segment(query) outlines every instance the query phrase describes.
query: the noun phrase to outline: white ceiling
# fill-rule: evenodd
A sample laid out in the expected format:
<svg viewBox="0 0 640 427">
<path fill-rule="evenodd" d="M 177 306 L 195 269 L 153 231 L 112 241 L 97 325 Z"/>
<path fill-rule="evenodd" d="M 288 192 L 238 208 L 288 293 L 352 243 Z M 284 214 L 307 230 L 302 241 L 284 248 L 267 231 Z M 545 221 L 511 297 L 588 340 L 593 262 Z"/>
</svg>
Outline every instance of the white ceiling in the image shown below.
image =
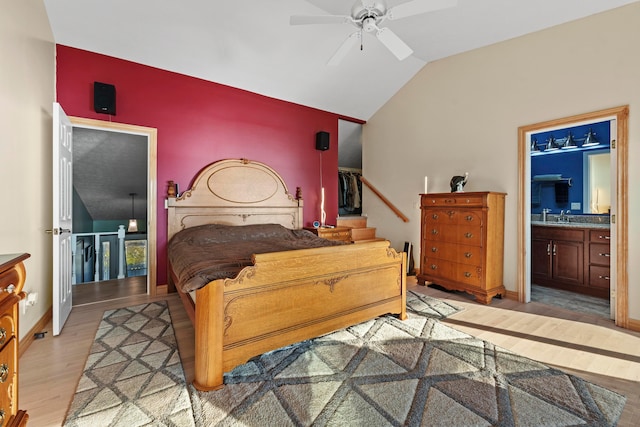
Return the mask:
<svg viewBox="0 0 640 427">
<path fill-rule="evenodd" d="M 414 55 L 400 62 L 370 34 L 365 34 L 362 51 L 356 48 L 335 68 L 325 63 L 354 28 L 349 24 L 289 26 L 290 15 L 340 14 L 348 15 L 355 0 L 173 0 L 44 0 L 56 43 L 104 54 L 184 74 L 351 117 L 367 120 L 396 92 L 428 62 L 539 30 L 640 0 L 458 0 L 458 7 L 384 23 L 414 49 Z M 390 8 L 407 0 L 386 0 Z"/>
</svg>

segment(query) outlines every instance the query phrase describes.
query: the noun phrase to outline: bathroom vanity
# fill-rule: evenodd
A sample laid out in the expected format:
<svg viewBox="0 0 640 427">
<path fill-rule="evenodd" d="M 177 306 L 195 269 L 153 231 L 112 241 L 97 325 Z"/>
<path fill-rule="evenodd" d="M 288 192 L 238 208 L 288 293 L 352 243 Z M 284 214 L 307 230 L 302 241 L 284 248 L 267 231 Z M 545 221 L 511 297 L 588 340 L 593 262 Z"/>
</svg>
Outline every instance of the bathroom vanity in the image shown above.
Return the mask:
<svg viewBox="0 0 640 427">
<path fill-rule="evenodd" d="M 531 279 L 532 283 L 543 286 L 551 287 L 608 299 L 609 295 L 610 269 L 610 224 L 582 223 L 569 223 L 532 221 L 531 234 Z"/>
</svg>

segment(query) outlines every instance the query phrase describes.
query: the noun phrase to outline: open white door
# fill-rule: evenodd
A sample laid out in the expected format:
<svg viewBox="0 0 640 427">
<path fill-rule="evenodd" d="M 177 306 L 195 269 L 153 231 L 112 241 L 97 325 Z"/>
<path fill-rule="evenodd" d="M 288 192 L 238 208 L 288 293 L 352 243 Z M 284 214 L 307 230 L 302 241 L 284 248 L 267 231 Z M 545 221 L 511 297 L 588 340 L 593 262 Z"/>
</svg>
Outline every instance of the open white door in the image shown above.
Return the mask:
<svg viewBox="0 0 640 427">
<path fill-rule="evenodd" d="M 53 335 L 59 335 L 71 311 L 72 305 L 72 251 L 71 244 L 72 222 L 72 124 L 62 108 L 58 103 L 54 103 L 53 110 L 53 233 Z"/>
</svg>

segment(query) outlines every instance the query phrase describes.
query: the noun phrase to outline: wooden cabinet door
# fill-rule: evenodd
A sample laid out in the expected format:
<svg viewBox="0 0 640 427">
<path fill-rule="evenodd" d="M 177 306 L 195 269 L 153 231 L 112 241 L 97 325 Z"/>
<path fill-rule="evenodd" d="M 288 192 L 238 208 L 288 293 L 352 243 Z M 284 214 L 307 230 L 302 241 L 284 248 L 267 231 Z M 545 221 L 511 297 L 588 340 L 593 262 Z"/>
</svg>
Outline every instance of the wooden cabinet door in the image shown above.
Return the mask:
<svg viewBox="0 0 640 427">
<path fill-rule="evenodd" d="M 584 245 L 582 242 L 555 240 L 552 243 L 552 266 L 553 278 L 570 284 L 579 285 L 584 285 Z"/>
<path fill-rule="evenodd" d="M 538 239 L 532 238 L 531 243 L 531 268 L 532 282 L 536 284 L 536 279 L 549 279 L 551 276 L 551 248 L 552 242 L 547 239 Z"/>
</svg>

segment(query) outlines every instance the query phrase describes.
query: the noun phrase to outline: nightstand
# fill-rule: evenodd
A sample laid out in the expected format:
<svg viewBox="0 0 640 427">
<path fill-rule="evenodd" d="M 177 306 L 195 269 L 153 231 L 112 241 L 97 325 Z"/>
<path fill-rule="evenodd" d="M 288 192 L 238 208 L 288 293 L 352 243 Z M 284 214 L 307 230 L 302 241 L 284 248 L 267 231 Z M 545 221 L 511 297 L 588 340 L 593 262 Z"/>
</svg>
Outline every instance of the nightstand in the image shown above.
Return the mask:
<svg viewBox="0 0 640 427">
<path fill-rule="evenodd" d="M 342 241 L 351 243 L 351 228 L 347 227 L 321 227 L 317 228 L 313 227 L 304 227 L 304 229 L 312 232 L 318 236 L 326 239 L 331 240 Z"/>
</svg>

